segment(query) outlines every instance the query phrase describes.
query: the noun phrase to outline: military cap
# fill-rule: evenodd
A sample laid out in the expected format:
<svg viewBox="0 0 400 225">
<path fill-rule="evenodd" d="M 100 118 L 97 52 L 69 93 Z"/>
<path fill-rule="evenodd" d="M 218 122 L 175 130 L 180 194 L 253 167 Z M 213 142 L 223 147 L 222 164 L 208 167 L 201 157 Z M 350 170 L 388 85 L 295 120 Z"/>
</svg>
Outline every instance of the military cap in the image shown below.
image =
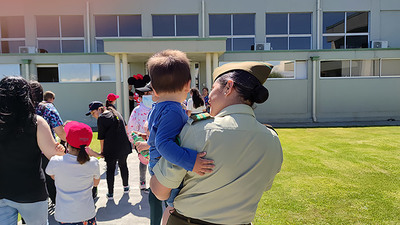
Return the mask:
<svg viewBox="0 0 400 225">
<path fill-rule="evenodd" d="M 214 81 L 219 77 L 224 74 L 228 72 L 234 71 L 241 70 L 245 71 L 251 74 L 259 80 L 262 85 L 267 79 L 273 67 L 271 64 L 258 62 L 253 62 L 249 61 L 247 62 L 240 62 L 228 63 L 221 66 L 215 69 L 213 73 L 213 79 Z"/>
</svg>

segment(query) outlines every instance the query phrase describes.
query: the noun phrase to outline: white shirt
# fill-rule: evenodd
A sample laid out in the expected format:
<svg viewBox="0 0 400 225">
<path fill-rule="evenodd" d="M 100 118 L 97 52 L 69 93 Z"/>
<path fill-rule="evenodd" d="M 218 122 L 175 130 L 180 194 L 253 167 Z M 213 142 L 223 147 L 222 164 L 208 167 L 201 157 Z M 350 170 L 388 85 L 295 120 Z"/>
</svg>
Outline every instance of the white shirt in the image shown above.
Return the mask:
<svg viewBox="0 0 400 225">
<path fill-rule="evenodd" d="M 55 219 L 60 222 L 72 223 L 85 221 L 91 219 L 96 215 L 94 202 L 92 196 L 93 179 L 96 178 L 96 179 L 100 178 L 100 173 L 99 162 L 95 157 L 90 157 L 91 160 L 81 165 L 77 160 L 77 156 L 67 154 L 63 156 L 53 156 L 50 160 L 46 169 L 46 173 L 51 176 L 51 175 L 55 175 L 55 184 L 57 192 L 56 201 Z"/>
<path fill-rule="evenodd" d="M 194 108 L 194 106 L 193 99 L 191 98 L 189 98 L 187 102 L 187 110 L 190 110 L 192 114 L 204 113 L 202 112 L 206 110 L 206 109 L 205 105 L 201 106 L 197 108 Z"/>
</svg>

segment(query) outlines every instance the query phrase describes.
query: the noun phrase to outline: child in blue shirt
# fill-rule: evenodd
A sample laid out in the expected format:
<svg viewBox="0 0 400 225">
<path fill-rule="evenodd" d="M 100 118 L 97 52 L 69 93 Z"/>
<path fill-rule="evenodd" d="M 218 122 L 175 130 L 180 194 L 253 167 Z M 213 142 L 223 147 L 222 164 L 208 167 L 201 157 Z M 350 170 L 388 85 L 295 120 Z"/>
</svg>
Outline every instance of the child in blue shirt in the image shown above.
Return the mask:
<svg viewBox="0 0 400 225">
<path fill-rule="evenodd" d="M 148 128 L 150 132 L 148 139 L 150 158 L 149 166 L 150 176 L 155 174 L 151 171 L 162 156 L 170 162 L 179 166 L 189 171 L 192 171 L 200 175 L 211 172 L 213 167 L 213 161 L 201 158 L 206 153 L 197 153 L 197 151 L 186 148 L 180 147 L 177 142 L 177 138 L 188 118 L 180 103 L 185 100 L 190 89 L 191 80 L 190 67 L 189 61 L 185 53 L 177 50 L 164 50 L 153 55 L 147 62 L 147 68 L 150 76 L 153 93 L 157 98 L 157 104 L 154 105 L 148 117 Z M 171 195 L 167 202 L 170 207 L 173 207 L 173 201 L 179 190 L 172 190 Z M 151 224 L 159 224 L 159 216 L 150 214 Z M 149 199 L 151 211 L 155 204 L 161 204 L 152 199 L 152 192 L 150 191 Z M 164 214 L 163 223 L 167 219 Z M 170 212 L 167 207 L 166 212 Z"/>
</svg>

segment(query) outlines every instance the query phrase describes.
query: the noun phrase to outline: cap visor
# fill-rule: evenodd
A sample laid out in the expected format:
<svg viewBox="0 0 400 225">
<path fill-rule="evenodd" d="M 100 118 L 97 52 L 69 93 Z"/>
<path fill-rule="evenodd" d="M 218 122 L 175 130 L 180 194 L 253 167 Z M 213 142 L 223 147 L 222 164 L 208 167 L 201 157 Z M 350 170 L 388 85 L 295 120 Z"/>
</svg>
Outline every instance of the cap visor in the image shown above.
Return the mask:
<svg viewBox="0 0 400 225">
<path fill-rule="evenodd" d="M 85 114 L 87 116 L 89 116 L 91 113 L 91 111 L 90 111 Z"/>
</svg>

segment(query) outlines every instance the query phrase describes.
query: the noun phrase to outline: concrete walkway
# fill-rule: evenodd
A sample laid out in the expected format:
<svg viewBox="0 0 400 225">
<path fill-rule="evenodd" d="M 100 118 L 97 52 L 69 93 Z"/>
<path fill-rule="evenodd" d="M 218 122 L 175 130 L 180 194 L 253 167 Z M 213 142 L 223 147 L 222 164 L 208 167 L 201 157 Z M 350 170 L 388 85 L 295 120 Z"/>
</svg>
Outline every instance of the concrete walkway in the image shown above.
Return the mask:
<svg viewBox="0 0 400 225">
<path fill-rule="evenodd" d="M 150 225 L 149 214 L 150 216 L 148 198 L 148 194 L 140 191 L 139 186 L 139 161 L 135 152 L 128 156 L 129 181 L 130 189 L 129 194 L 124 194 L 123 191 L 122 181 L 118 168 L 118 172 L 115 177 L 114 194 L 114 200 L 109 200 L 106 198 L 107 188 L 104 159 L 100 159 L 101 180 L 98 189 L 98 198 L 95 200 L 97 213 L 96 218 L 99 225 L 112 225 L 116 224 L 121 225 L 129 225 L 133 224 L 138 225 Z M 50 212 L 49 215 L 49 225 L 58 225 L 54 218 L 54 213 Z M 147 181 L 147 185 L 149 185 L 149 181 L 150 175 L 147 173 L 146 177 Z M 20 220 L 19 224 L 21 224 Z"/>
</svg>

